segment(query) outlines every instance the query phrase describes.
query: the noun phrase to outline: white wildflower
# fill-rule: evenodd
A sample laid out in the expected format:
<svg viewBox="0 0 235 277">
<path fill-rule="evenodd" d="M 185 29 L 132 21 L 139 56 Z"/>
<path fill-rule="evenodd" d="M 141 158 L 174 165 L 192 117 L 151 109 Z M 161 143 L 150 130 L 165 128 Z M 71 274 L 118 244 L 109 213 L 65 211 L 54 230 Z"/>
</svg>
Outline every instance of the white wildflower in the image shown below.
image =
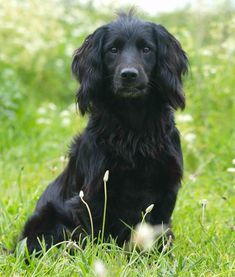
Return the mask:
<svg viewBox="0 0 235 277">
<path fill-rule="evenodd" d="M 207 49 L 203 49 L 202 51 L 202 55 L 207 56 L 212 56 L 213 54 L 213 52 L 211 50 Z"/>
<path fill-rule="evenodd" d="M 42 125 L 48 125 L 52 122 L 51 121 L 50 119 L 42 118 L 38 118 L 36 122 L 37 124 Z"/>
<path fill-rule="evenodd" d="M 103 277 L 107 276 L 107 270 L 105 264 L 100 260 L 95 260 L 94 263 L 93 267 L 94 269 L 95 274 L 99 277 Z"/>
<path fill-rule="evenodd" d="M 203 69 L 204 76 L 209 77 L 207 76 L 213 75 L 217 72 L 217 68 L 216 68 L 209 64 L 205 64 L 204 69 L 203 67 L 204 71 Z"/>
<path fill-rule="evenodd" d="M 71 122 L 70 118 L 66 118 L 66 117 L 62 119 L 62 125 L 64 126 L 68 126 L 72 123 Z"/>
<path fill-rule="evenodd" d="M 154 204 L 152 204 L 148 206 L 145 211 L 146 213 L 146 214 L 151 212 L 154 207 Z"/>
<path fill-rule="evenodd" d="M 106 182 L 108 181 L 109 177 L 109 170 L 106 170 L 105 175 L 104 173 L 103 181 Z"/>
<path fill-rule="evenodd" d="M 136 227 L 133 233 L 132 237 L 132 241 L 137 247 L 141 249 L 148 250 L 152 248 L 154 244 L 155 236 L 155 231 L 154 227 L 149 224 L 145 223 L 139 223 Z"/>
<path fill-rule="evenodd" d="M 193 182 L 197 181 L 196 180 L 196 176 L 194 174 L 190 174 L 189 176 L 189 180 Z"/>
<path fill-rule="evenodd" d="M 70 116 L 70 112 L 67 110 L 63 110 L 60 114 L 61 117 L 69 117 Z"/>
<path fill-rule="evenodd" d="M 235 168 L 229 168 L 228 167 L 227 172 L 234 173 L 235 173 Z"/>
<path fill-rule="evenodd" d="M 192 122 L 193 120 L 192 116 L 190 114 L 187 114 L 183 115 L 179 115 L 178 114 L 177 119 L 179 122 L 184 122 L 182 123 L 187 122 Z"/>
<path fill-rule="evenodd" d="M 57 107 L 54 103 L 50 103 L 49 102 L 48 107 L 51 111 L 55 111 L 57 108 Z"/>
<path fill-rule="evenodd" d="M 79 28 L 77 29 L 72 30 L 71 35 L 76 38 L 81 36 L 82 34 L 81 29 Z M 70 53 L 71 51 L 72 49 L 73 51 L 73 47 L 71 47 L 71 50 L 70 49 L 66 49 L 67 53 Z"/>
<path fill-rule="evenodd" d="M 47 113 L 47 109 L 44 107 L 40 107 L 37 109 L 37 113 L 41 115 L 46 114 Z"/>
<path fill-rule="evenodd" d="M 61 163 L 66 163 L 68 160 L 69 159 L 65 156 L 60 156 L 59 160 L 60 160 Z"/>
<path fill-rule="evenodd" d="M 216 68 L 212 68 L 211 67 L 210 72 L 212 75 L 216 74 L 217 70 Z"/>
<path fill-rule="evenodd" d="M 67 45 L 65 51 L 65 55 L 69 56 L 70 57 L 73 55 L 74 51 L 75 50 L 73 46 L 69 45 Z"/>
<path fill-rule="evenodd" d="M 195 138 L 196 140 L 196 135 L 193 133 L 187 133 L 184 137 L 185 140 L 190 143 L 194 142 Z"/>
<path fill-rule="evenodd" d="M 206 206 L 208 202 L 208 200 L 206 199 L 201 199 L 199 203 L 203 206 Z"/>
<path fill-rule="evenodd" d="M 76 111 L 76 104 L 72 103 L 74 104 L 72 104 L 68 106 L 68 110 L 73 113 L 77 112 Z"/>
</svg>

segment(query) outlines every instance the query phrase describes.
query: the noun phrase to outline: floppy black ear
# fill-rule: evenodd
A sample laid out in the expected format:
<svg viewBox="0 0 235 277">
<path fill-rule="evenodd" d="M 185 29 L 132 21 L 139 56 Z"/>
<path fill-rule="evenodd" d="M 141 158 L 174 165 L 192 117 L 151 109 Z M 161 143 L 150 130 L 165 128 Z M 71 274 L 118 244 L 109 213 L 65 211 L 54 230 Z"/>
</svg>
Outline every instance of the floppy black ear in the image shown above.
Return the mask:
<svg viewBox="0 0 235 277">
<path fill-rule="evenodd" d="M 182 85 L 182 75 L 187 74 L 188 65 L 188 61 L 187 57 L 178 40 L 172 35 L 161 25 L 154 24 L 155 36 L 157 43 L 157 78 L 160 83 L 162 97 L 175 109 L 179 108 L 184 109 L 185 105 L 185 97 Z"/>
<path fill-rule="evenodd" d="M 102 63 L 102 50 L 103 40 L 105 32 L 105 26 L 99 28 L 92 34 L 87 37 L 83 43 L 81 47 L 76 50 L 74 56 L 72 63 L 72 71 L 73 73 L 80 83 L 80 87 L 77 93 L 77 99 L 80 111 L 83 115 L 91 109 L 92 103 L 96 96 L 96 92 L 102 91 L 103 66 Z"/>
</svg>

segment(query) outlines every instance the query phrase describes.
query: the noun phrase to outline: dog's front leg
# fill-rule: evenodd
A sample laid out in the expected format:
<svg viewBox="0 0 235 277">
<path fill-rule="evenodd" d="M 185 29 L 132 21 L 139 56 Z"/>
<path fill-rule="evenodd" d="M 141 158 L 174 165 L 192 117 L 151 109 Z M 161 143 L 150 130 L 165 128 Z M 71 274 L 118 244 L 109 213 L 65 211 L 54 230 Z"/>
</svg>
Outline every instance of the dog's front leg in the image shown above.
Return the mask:
<svg viewBox="0 0 235 277">
<path fill-rule="evenodd" d="M 67 209 L 71 212 L 72 216 L 72 220 L 76 226 L 72 234 L 72 239 L 77 241 L 86 236 L 90 236 L 91 239 L 94 238 L 96 239 L 99 235 L 102 228 L 104 207 L 104 193 L 98 184 L 103 182 L 97 180 L 93 180 L 96 185 L 96 188 L 90 184 L 84 186 L 85 190 L 80 192 L 80 193 L 67 201 L 66 200 L 66 205 Z M 89 190 L 88 187 L 93 187 L 93 190 Z"/>
<path fill-rule="evenodd" d="M 36 210 L 33 215 L 29 218 L 24 227 L 21 238 L 27 238 L 27 247 L 30 254 L 34 251 L 38 252 L 43 249 L 43 244 L 45 244 L 45 249 L 47 250 L 53 245 L 60 243 L 68 238 L 67 233 L 75 228 L 75 225 L 70 214 L 68 212 L 64 206 L 55 202 L 48 202 L 48 203 Z"/>
<path fill-rule="evenodd" d="M 157 235 L 159 237 L 158 244 L 159 251 L 162 251 L 163 247 L 163 246 L 167 244 L 172 245 L 172 242 L 175 237 L 173 232 L 172 229 L 171 218 L 175 205 L 177 197 L 178 185 L 173 189 L 165 191 L 160 200 L 156 203 L 154 208 L 151 213 L 149 220 L 149 223 L 155 227 Z"/>
</svg>

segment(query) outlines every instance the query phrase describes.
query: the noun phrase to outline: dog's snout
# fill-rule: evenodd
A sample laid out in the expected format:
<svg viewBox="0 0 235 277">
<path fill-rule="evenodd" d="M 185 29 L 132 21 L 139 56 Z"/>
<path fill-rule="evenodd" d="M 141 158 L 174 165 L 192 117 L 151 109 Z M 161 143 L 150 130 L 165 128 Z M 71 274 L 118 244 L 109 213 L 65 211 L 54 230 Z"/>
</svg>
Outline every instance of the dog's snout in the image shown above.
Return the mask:
<svg viewBox="0 0 235 277">
<path fill-rule="evenodd" d="M 138 70 L 135 68 L 123 68 L 120 73 L 120 75 L 122 79 L 123 80 L 128 81 L 132 81 L 136 80 L 139 74 Z"/>
</svg>

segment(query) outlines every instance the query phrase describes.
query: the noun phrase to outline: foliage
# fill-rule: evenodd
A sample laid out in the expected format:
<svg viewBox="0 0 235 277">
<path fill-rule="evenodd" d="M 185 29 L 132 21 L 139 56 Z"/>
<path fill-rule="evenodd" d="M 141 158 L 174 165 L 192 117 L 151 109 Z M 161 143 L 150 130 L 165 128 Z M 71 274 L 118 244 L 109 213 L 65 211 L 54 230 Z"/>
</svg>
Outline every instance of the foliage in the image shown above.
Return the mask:
<svg viewBox="0 0 235 277">
<path fill-rule="evenodd" d="M 187 109 L 182 112 L 177 112 L 177 124 L 182 134 L 182 140 L 185 162 L 185 177 L 174 214 L 174 231 L 177 237 L 171 255 L 155 253 L 156 251 L 141 254 L 135 251 L 131 254 L 131 263 L 128 254 L 114 244 L 88 245 L 84 251 L 77 250 L 76 255 L 71 256 L 65 251 L 68 246 L 51 250 L 40 259 L 33 258 L 28 266 L 24 262 L 19 244 L 17 254 L 9 253 L 14 246 L 23 224 L 32 211 L 36 201 L 49 182 L 56 177 L 65 165 L 67 149 L 72 136 L 84 128 L 86 121 L 76 111 L 73 101 L 76 82 L 71 78 L 70 65 L 73 52 L 81 43 L 85 36 L 109 19 L 111 15 L 97 13 L 71 1 L 27 1 L 0 1 L 0 37 L 1 41 L 0 64 L 0 121 L 0 176 L 0 275 L 5 276 L 49 275 L 64 276 L 95 276 L 94 270 L 98 265 L 100 270 L 103 265 L 110 276 L 123 276 L 124 269 L 127 276 L 235 276 L 234 235 L 235 226 L 234 219 L 234 164 L 235 152 L 234 111 L 235 37 L 235 13 L 225 9 L 210 14 L 196 13 L 184 11 L 147 19 L 160 22 L 179 38 L 190 59 L 191 69 L 186 81 Z M 206 206 L 200 204 L 202 199 L 206 199 Z"/>
</svg>

